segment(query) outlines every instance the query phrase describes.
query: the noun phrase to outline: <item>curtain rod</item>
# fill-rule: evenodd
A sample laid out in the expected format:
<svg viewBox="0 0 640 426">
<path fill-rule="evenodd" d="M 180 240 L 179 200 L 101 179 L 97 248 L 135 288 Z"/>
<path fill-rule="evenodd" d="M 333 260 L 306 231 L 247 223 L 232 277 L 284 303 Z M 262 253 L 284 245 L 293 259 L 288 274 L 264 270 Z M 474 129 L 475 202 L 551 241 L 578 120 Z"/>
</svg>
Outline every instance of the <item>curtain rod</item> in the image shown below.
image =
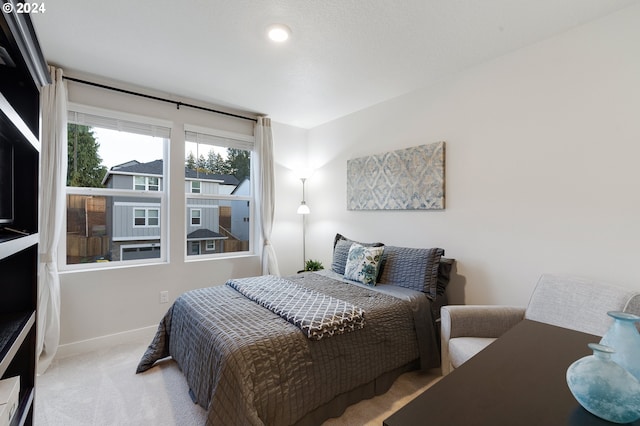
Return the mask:
<svg viewBox="0 0 640 426">
<path fill-rule="evenodd" d="M 175 104 L 178 110 L 182 106 L 183 106 L 209 112 L 246 120 L 257 122 L 257 119 L 227 112 L 195 105 L 172 100 L 160 97 L 145 94 L 101 84 L 67 76 L 63 76 L 63 79 L 100 88 L 115 91 L 121 93 L 137 96 L 158 101 Z"/>
</svg>

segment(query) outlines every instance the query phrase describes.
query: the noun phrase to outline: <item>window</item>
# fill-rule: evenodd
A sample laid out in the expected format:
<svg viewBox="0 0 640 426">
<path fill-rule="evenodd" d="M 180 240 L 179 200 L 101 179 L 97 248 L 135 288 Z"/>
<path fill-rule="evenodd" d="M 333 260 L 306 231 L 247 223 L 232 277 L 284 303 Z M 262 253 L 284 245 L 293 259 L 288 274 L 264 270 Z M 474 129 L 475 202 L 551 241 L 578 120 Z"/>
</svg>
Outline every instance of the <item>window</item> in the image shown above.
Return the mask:
<svg viewBox="0 0 640 426">
<path fill-rule="evenodd" d="M 134 176 L 134 190 L 147 191 L 159 191 L 159 177 L 139 176 Z"/>
<path fill-rule="evenodd" d="M 191 225 L 194 226 L 200 226 L 201 224 L 201 209 L 192 209 L 191 212 Z"/>
<path fill-rule="evenodd" d="M 155 227 L 159 226 L 159 209 L 150 209 L 148 210 L 147 211 L 147 225 L 151 227 Z"/>
<path fill-rule="evenodd" d="M 166 248 L 167 222 L 162 220 L 167 209 L 164 188 L 165 160 L 168 149 L 171 123 L 159 120 L 74 104 L 70 104 L 68 115 L 68 165 L 67 188 L 67 236 L 60 241 L 66 253 L 66 261 L 61 269 L 84 269 L 98 263 L 103 267 L 127 261 L 145 261 L 160 262 L 166 259 Z"/>
<path fill-rule="evenodd" d="M 186 125 L 185 130 L 185 177 L 188 182 L 185 189 L 187 216 L 187 256 L 215 256 L 232 253 L 245 253 L 252 251 L 252 238 L 253 234 L 252 221 L 254 204 L 251 175 L 252 165 L 253 137 Z"/>
<path fill-rule="evenodd" d="M 147 177 L 147 189 L 150 191 L 159 191 L 159 178 L 157 177 Z"/>
<path fill-rule="evenodd" d="M 146 226 L 146 211 L 143 209 L 134 209 L 134 226 Z"/>
<path fill-rule="evenodd" d="M 134 208 L 134 227 L 155 227 L 159 226 L 159 209 L 157 208 L 146 209 Z"/>
</svg>

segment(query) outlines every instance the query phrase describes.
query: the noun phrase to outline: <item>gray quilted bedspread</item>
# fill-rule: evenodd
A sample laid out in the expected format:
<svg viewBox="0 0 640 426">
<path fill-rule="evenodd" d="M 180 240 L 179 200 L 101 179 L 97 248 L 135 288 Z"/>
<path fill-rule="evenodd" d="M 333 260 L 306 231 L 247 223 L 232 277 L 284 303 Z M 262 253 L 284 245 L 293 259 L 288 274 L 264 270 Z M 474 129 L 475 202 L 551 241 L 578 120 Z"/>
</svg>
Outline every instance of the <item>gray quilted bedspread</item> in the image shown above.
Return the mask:
<svg viewBox="0 0 640 426">
<path fill-rule="evenodd" d="M 316 341 L 308 339 L 296 326 L 225 285 L 189 291 L 178 298 L 162 319 L 156 335 L 139 363 L 137 372 L 147 371 L 158 360 L 171 356 L 182 369 L 196 402 L 208 411 L 207 425 L 293 425 L 306 414 L 342 393 L 369 382 L 382 374 L 415 360 L 422 354 L 422 367 L 435 367 L 439 363 L 433 327 L 418 326 L 418 334 L 413 319 L 421 312 L 429 312 L 428 299 L 424 296 L 425 309 L 409 302 L 371 289 L 349 284 L 311 273 L 288 278 L 305 287 L 351 303 L 366 311 L 366 326 L 359 330 Z"/>
</svg>

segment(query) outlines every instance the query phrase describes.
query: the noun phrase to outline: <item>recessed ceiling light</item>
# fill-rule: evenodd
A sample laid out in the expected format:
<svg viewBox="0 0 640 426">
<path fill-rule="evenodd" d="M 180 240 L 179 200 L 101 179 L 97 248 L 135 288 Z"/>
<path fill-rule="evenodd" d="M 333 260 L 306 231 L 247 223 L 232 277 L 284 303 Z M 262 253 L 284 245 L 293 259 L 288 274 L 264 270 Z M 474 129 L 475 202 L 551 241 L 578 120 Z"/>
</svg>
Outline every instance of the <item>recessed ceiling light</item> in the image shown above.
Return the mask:
<svg viewBox="0 0 640 426">
<path fill-rule="evenodd" d="M 291 33 L 290 28 L 285 25 L 281 24 L 273 24 L 268 27 L 267 30 L 268 37 L 275 42 L 282 42 L 286 41 L 289 37 Z"/>
</svg>

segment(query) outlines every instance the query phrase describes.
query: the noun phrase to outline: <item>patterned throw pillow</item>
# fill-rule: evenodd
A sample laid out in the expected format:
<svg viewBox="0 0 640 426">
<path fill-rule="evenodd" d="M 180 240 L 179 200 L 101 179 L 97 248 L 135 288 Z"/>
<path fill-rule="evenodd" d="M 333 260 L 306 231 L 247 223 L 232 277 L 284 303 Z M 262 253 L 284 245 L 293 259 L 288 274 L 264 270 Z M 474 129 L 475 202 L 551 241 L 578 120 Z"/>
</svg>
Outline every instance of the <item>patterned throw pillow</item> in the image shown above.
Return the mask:
<svg viewBox="0 0 640 426">
<path fill-rule="evenodd" d="M 344 275 L 349 249 L 353 243 L 357 243 L 363 246 L 383 246 L 383 243 L 378 242 L 370 243 L 361 242 L 352 240 L 338 233 L 334 239 L 334 247 L 333 258 L 331 268 L 334 272 Z"/>
<path fill-rule="evenodd" d="M 384 246 L 372 247 L 366 247 L 357 243 L 353 243 L 349 250 L 344 276 L 349 279 L 363 283 L 370 286 L 375 286 L 381 260 L 384 249 Z"/>
</svg>

